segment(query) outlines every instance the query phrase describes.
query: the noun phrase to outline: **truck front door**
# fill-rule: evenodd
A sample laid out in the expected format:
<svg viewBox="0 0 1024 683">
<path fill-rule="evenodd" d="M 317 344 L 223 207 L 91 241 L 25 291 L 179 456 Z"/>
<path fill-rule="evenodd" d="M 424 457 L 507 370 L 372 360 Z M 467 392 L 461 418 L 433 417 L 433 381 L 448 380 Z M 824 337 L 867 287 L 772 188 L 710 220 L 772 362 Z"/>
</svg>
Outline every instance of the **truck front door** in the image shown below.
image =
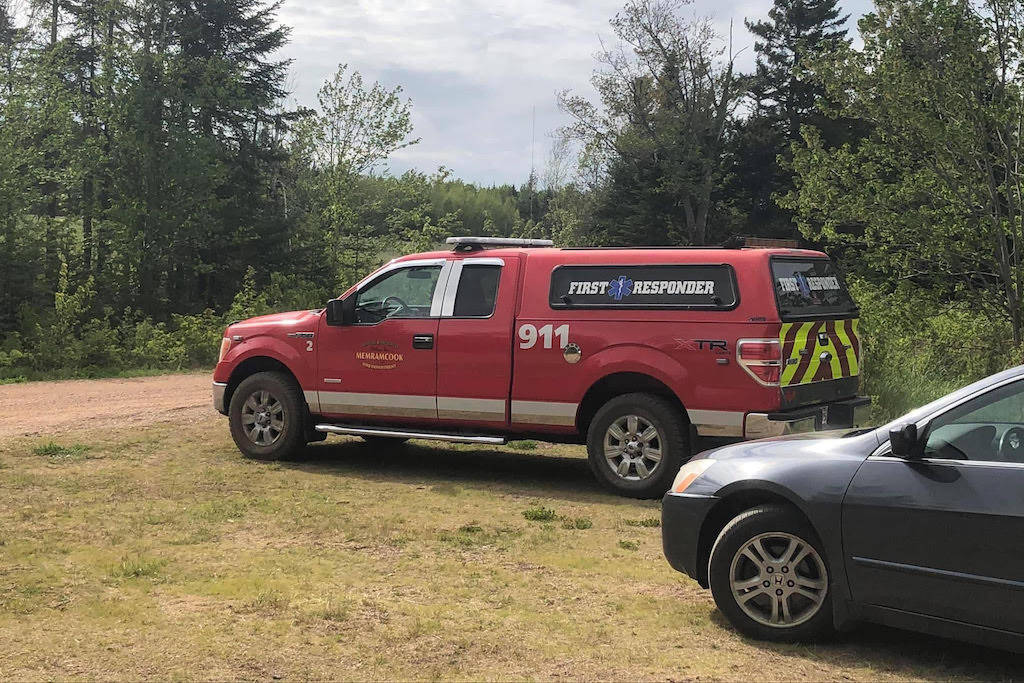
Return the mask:
<svg viewBox="0 0 1024 683">
<path fill-rule="evenodd" d="M 335 327 L 327 325 L 324 316 L 317 335 L 319 371 L 318 375 L 319 413 L 333 418 L 364 422 L 435 424 L 438 416 L 436 396 L 437 384 L 436 344 L 444 287 L 452 263 L 443 259 L 426 259 L 395 263 L 361 285 L 351 296 L 357 297 L 353 324 Z"/>
</svg>

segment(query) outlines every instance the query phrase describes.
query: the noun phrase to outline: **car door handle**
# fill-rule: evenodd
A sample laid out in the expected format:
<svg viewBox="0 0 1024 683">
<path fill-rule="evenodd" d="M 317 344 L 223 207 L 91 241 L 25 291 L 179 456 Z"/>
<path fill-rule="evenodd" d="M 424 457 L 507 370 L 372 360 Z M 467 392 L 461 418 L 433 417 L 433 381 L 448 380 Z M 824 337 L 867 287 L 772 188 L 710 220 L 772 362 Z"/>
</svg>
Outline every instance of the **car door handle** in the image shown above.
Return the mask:
<svg viewBox="0 0 1024 683">
<path fill-rule="evenodd" d="M 424 334 L 422 335 L 414 335 L 413 340 L 413 349 L 434 349 L 434 335 L 430 334 Z"/>
</svg>

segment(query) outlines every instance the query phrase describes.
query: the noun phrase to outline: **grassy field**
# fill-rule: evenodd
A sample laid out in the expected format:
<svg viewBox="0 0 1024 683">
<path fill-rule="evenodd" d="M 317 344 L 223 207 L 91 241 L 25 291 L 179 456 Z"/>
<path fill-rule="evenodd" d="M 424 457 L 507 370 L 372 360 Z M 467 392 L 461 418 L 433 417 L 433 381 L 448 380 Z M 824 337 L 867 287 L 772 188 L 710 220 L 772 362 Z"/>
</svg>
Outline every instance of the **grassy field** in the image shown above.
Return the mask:
<svg viewBox="0 0 1024 683">
<path fill-rule="evenodd" d="M 744 640 L 724 624 L 707 593 L 668 567 L 661 554 L 658 503 L 619 499 L 597 490 L 579 449 L 525 443 L 517 451 L 415 444 L 383 453 L 352 439 L 312 446 L 301 462 L 265 463 L 243 460 L 231 444 L 223 421 L 211 418 L 180 425 L 165 424 L 116 434 L 83 432 L 55 440 L 20 440 L 0 446 L 0 676 L 9 679 L 621 679 L 756 679 L 760 680 L 1009 679 L 1024 675 L 1024 662 L 1009 654 L 870 626 L 824 646 L 775 646 Z"/>
</svg>

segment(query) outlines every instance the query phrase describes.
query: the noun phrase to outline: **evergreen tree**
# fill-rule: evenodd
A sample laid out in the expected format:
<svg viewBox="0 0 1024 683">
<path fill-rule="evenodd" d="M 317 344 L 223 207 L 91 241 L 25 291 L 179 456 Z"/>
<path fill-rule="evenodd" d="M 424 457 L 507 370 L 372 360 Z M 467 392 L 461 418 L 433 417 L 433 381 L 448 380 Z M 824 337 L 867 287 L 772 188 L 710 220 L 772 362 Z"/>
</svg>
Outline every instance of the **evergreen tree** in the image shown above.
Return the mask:
<svg viewBox="0 0 1024 683">
<path fill-rule="evenodd" d="M 796 237 L 798 233 L 793 221 L 792 213 L 779 207 L 777 200 L 792 190 L 792 174 L 788 167 L 792 144 L 800 139 L 802 126 L 810 125 L 822 130 L 826 139 L 838 144 L 852 138 L 850 122 L 830 118 L 822 109 L 827 94 L 815 72 L 815 64 L 846 44 L 846 15 L 841 15 L 837 0 L 775 0 L 766 21 L 746 22 L 747 28 L 755 35 L 756 72 L 749 80 L 749 96 L 753 105 L 750 115 L 737 123 L 729 142 L 732 172 L 726 184 L 727 192 L 735 209 L 745 217 L 744 225 L 738 229 L 745 234 L 774 237 Z"/>
<path fill-rule="evenodd" d="M 821 127 L 823 116 L 817 109 L 818 103 L 825 95 L 824 87 L 812 72 L 814 60 L 842 45 L 848 33 L 844 27 L 849 15 L 841 15 L 837 0 L 775 0 L 767 21 L 746 22 L 747 27 L 756 38 L 755 49 L 758 54 L 755 74 L 751 83 L 750 93 L 756 104 L 755 116 L 766 118 L 792 141 L 800 138 L 800 125 L 811 123 Z"/>
</svg>

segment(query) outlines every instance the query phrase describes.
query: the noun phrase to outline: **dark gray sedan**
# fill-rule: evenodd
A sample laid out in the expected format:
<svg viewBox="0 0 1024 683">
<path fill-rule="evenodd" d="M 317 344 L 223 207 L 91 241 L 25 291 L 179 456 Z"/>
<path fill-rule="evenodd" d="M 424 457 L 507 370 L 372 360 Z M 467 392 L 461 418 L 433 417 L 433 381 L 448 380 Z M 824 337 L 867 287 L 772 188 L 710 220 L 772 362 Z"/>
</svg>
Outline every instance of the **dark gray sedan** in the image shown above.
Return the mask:
<svg viewBox="0 0 1024 683">
<path fill-rule="evenodd" d="M 720 611 L 743 633 L 761 639 L 792 641 L 815 639 L 856 621 L 869 621 L 1024 652 L 1024 369 L 1023 365 L 975 383 L 877 429 L 785 437 L 735 445 L 703 453 L 683 467 L 663 502 L 663 544 L 669 564 L 711 589 Z"/>
</svg>

